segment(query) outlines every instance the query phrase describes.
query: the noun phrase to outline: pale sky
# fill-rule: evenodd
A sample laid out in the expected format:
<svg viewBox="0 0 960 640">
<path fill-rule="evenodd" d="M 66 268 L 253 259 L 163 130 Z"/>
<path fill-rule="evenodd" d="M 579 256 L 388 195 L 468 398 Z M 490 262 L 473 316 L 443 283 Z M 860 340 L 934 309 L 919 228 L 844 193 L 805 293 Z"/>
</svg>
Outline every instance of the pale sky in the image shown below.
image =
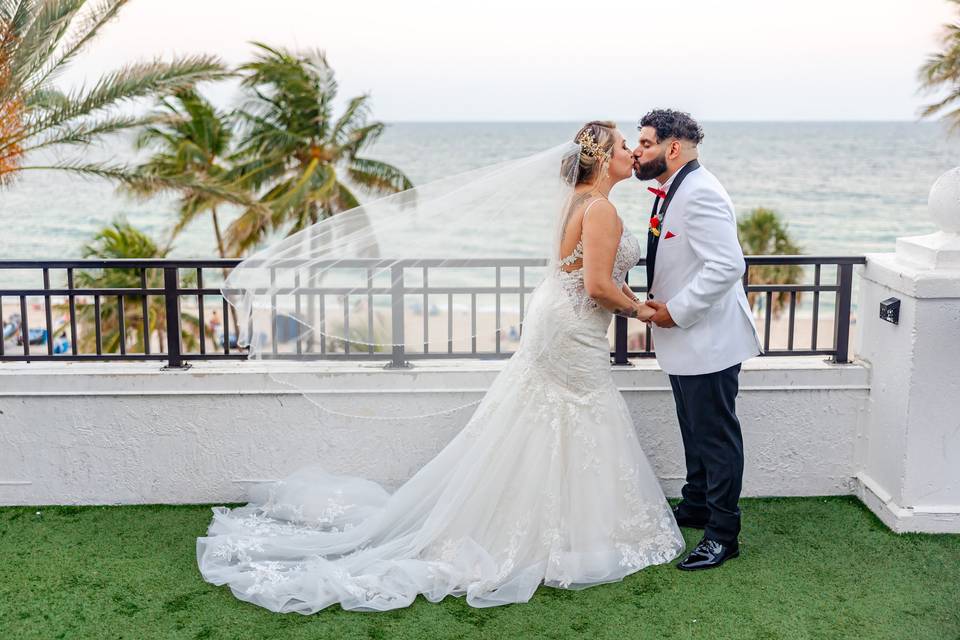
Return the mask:
<svg viewBox="0 0 960 640">
<path fill-rule="evenodd" d="M 324 49 L 338 77 L 342 98 L 370 92 L 375 118 L 387 121 L 452 121 L 634 119 L 653 107 L 678 106 L 704 120 L 912 120 L 926 97 L 917 93 L 916 70 L 936 47 L 941 26 L 957 13 L 946 0 L 805 0 L 799 3 L 770 0 L 594 0 L 535 2 L 520 0 L 459 1 L 397 0 L 133 0 L 80 58 L 63 81 L 69 85 L 133 60 L 187 53 L 214 53 L 234 64 L 248 59 L 251 39 L 292 48 Z M 233 89 L 225 86 L 207 91 L 218 102 L 229 104 Z"/>
</svg>

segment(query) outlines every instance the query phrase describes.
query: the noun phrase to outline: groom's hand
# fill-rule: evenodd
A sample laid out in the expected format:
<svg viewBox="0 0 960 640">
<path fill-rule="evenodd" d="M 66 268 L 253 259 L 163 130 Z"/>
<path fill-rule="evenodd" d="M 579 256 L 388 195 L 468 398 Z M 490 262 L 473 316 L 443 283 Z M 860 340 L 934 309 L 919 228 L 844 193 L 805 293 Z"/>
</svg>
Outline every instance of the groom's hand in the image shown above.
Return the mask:
<svg viewBox="0 0 960 640">
<path fill-rule="evenodd" d="M 667 308 L 666 304 L 655 300 L 647 300 L 646 305 L 651 307 L 657 312 L 648 320 L 651 322 L 662 328 L 668 328 L 675 327 L 676 325 Z"/>
</svg>

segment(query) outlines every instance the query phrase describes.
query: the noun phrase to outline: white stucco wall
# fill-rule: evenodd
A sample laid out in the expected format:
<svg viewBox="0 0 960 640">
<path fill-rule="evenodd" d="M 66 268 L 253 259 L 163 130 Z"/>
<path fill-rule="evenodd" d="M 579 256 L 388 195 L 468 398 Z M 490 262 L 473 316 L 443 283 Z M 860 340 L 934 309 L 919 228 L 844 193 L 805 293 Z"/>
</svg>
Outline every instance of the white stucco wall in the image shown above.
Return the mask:
<svg viewBox="0 0 960 640">
<path fill-rule="evenodd" d="M 427 419 L 373 420 L 334 415 L 318 409 L 300 394 L 271 379 L 258 363 L 199 363 L 186 372 L 161 371 L 157 363 L 0 364 L 0 505 L 151 503 L 201 503 L 245 500 L 248 481 L 280 478 L 300 466 L 319 462 L 331 471 L 363 475 L 394 489 L 441 449 L 464 425 L 472 410 Z M 833 365 L 816 358 L 756 359 L 745 364 L 738 403 L 746 447 L 745 495 L 809 495 L 853 493 L 857 428 L 869 397 L 869 370 L 861 365 Z M 410 371 L 383 371 L 379 365 L 335 364 L 290 365 L 285 374 L 325 395 L 324 404 L 354 415 L 368 408 L 373 415 L 411 416 L 478 400 L 502 365 L 498 362 L 453 361 L 419 364 Z M 681 443 L 667 378 L 652 361 L 638 361 L 635 366 L 615 369 L 615 378 L 631 408 L 639 436 L 669 495 L 678 494 L 684 471 Z"/>
</svg>

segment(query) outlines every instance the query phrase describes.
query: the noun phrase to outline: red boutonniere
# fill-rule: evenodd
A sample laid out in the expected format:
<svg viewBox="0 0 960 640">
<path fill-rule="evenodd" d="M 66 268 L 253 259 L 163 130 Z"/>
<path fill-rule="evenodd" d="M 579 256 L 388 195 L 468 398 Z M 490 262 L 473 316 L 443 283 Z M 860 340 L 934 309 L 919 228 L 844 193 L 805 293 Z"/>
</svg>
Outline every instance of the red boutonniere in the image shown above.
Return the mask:
<svg viewBox="0 0 960 640">
<path fill-rule="evenodd" d="M 658 238 L 660 235 L 660 219 L 656 216 L 652 216 L 650 220 L 649 232 Z"/>
<path fill-rule="evenodd" d="M 666 192 L 661 189 L 656 188 L 652 187 L 648 187 L 648 191 L 649 191 L 658 197 L 662 199 L 666 199 Z"/>
</svg>

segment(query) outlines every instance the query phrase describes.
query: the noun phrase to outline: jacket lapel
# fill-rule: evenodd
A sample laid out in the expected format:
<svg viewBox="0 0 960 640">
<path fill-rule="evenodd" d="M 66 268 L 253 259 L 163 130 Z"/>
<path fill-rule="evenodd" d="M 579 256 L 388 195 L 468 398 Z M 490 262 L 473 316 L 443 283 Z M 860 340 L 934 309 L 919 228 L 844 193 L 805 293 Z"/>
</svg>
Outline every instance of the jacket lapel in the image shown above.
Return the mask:
<svg viewBox="0 0 960 640">
<path fill-rule="evenodd" d="M 688 174 L 700 167 L 698 160 L 694 159 L 682 167 L 673 181 L 659 210 L 660 222 L 659 228 L 662 232 L 664 219 L 666 215 L 668 207 L 680 185 Z M 655 270 L 656 255 L 660 237 L 648 232 L 646 266 L 648 299 L 653 297 L 652 287 Z M 654 203 L 651 217 L 658 214 L 657 203 L 661 200 L 657 198 Z"/>
</svg>

